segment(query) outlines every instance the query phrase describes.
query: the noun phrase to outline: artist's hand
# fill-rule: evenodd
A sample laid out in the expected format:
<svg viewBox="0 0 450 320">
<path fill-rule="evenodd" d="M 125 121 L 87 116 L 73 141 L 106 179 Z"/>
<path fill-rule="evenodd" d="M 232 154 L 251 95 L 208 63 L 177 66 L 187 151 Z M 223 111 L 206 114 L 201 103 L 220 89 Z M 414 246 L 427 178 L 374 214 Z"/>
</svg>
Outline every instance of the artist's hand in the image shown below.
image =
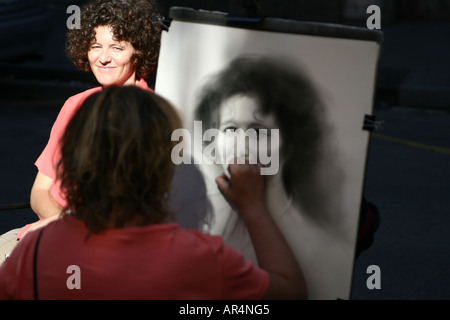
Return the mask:
<svg viewBox="0 0 450 320">
<path fill-rule="evenodd" d="M 230 179 L 224 174 L 216 178 L 216 182 L 220 191 L 233 208 L 242 214 L 256 209 L 265 208 L 264 191 L 264 178 L 260 172 L 261 168 L 259 164 L 237 164 L 237 160 L 235 159 L 234 164 L 230 164 L 228 168 L 230 173 Z"/>
<path fill-rule="evenodd" d="M 259 165 L 243 164 L 230 164 L 228 168 L 230 173 L 230 179 L 224 174 L 215 179 L 221 192 L 230 204 L 238 211 L 245 223 L 254 247 L 259 266 L 268 272 L 270 278 L 269 287 L 263 298 L 268 299 L 307 299 L 307 287 L 302 270 L 292 250 L 266 207 L 264 197 L 265 193 L 264 178 L 261 174 Z"/>
</svg>

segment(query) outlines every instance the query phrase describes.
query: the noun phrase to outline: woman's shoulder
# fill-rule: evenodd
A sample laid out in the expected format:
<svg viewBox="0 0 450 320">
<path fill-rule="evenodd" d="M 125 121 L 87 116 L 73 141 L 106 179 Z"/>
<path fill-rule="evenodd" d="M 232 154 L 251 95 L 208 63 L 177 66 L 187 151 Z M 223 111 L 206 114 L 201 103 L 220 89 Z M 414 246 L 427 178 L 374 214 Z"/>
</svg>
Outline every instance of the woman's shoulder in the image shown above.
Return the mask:
<svg viewBox="0 0 450 320">
<path fill-rule="evenodd" d="M 73 114 L 81 105 L 88 96 L 96 92 L 100 91 L 103 87 L 94 87 L 74 95 L 70 97 L 66 100 L 59 113 L 59 117 L 64 118 L 68 116 L 71 117 Z"/>
<path fill-rule="evenodd" d="M 180 227 L 178 230 L 178 239 L 177 243 L 182 247 L 187 248 L 191 254 L 196 255 L 211 255 L 217 258 L 227 256 L 230 254 L 230 247 L 226 244 L 221 236 L 217 235 L 210 234 L 199 230 L 193 229 L 185 229 Z"/>
<path fill-rule="evenodd" d="M 185 247 L 201 249 L 202 248 L 215 248 L 219 247 L 224 243 L 220 236 L 213 235 L 196 229 L 185 228 L 176 223 L 164 223 L 142 228 L 140 232 L 146 233 L 151 237 L 157 235 L 162 242 L 167 241 L 178 247 Z"/>
<path fill-rule="evenodd" d="M 65 105 L 63 106 L 70 105 L 76 105 L 80 102 L 85 100 L 87 97 L 93 93 L 100 91 L 103 88 L 100 86 L 96 87 L 94 87 L 86 90 L 77 94 L 71 96 L 67 99 Z"/>
</svg>

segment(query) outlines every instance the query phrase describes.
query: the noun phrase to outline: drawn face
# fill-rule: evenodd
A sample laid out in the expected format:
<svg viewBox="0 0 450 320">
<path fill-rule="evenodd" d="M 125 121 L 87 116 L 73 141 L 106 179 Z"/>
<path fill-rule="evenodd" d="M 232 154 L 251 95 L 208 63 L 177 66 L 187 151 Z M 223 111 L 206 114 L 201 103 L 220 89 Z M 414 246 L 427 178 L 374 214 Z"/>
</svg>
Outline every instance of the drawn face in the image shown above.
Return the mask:
<svg viewBox="0 0 450 320">
<path fill-rule="evenodd" d="M 132 58 L 134 53 L 134 49 L 131 43 L 126 41 L 119 41 L 115 40 L 114 35 L 110 27 L 106 26 L 98 26 L 96 29 L 96 35 L 94 43 L 92 44 L 88 53 L 88 57 L 91 69 L 97 80 L 101 84 L 105 86 L 114 85 L 132 85 L 136 84 L 135 69 L 132 62 Z"/>
<path fill-rule="evenodd" d="M 232 162 L 235 157 L 243 159 L 244 158 L 251 163 L 260 163 L 264 166 L 268 165 L 268 160 L 262 160 L 276 154 L 278 158 L 278 152 L 271 152 L 276 151 L 281 147 L 277 129 L 276 139 L 271 137 L 277 127 L 274 119 L 272 115 L 264 115 L 259 110 L 259 102 L 256 97 L 240 95 L 235 95 L 226 100 L 221 106 L 220 111 L 219 135 L 217 143 L 219 156 L 224 160 L 222 166 L 225 173 L 228 174 L 227 165 Z M 277 161 L 277 169 L 278 167 L 278 160 L 270 157 L 270 161 Z"/>
</svg>

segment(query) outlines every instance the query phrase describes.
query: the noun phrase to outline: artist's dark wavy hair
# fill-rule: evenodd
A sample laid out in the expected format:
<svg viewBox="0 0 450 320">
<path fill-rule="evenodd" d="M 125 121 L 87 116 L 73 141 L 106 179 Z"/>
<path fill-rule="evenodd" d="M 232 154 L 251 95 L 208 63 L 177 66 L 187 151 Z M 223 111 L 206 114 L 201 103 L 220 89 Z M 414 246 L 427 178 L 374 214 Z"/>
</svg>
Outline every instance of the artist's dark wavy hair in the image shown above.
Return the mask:
<svg viewBox="0 0 450 320">
<path fill-rule="evenodd" d="M 88 59 L 88 52 L 95 38 L 95 28 L 99 26 L 110 26 L 117 41 L 127 41 L 131 43 L 135 50 L 134 56 L 132 61 L 136 71 L 137 78 L 141 79 L 147 77 L 156 70 L 159 51 L 160 47 L 161 27 L 161 22 L 162 18 L 156 1 L 152 0 L 90 0 L 81 9 L 81 29 L 69 29 L 67 33 L 66 48 L 66 54 L 80 70 L 87 71 L 91 70 Z"/>
<path fill-rule="evenodd" d="M 320 158 L 323 139 L 327 130 L 323 102 L 315 86 L 299 65 L 295 65 L 280 57 L 258 56 L 243 56 L 234 60 L 222 71 L 208 79 L 200 94 L 194 118 L 203 122 L 203 129 L 218 128 L 220 121 L 220 106 L 228 99 L 236 95 L 254 96 L 258 101 L 263 115 L 272 114 L 278 126 L 282 143 L 280 154 L 283 160 L 282 179 L 286 193 L 293 197 L 297 202 L 308 205 L 312 201 L 310 196 L 314 190 L 314 173 L 317 167 L 317 162 Z"/>
<path fill-rule="evenodd" d="M 58 165 L 58 177 L 61 181 L 62 189 L 67 198 L 67 205 L 62 212 L 71 212 L 76 217 L 84 221 L 90 232 L 98 232 L 112 225 L 118 228 L 123 227 L 128 222 L 136 219 L 144 224 L 150 224 L 173 220 L 173 215 L 167 205 L 171 182 L 175 167 L 171 159 L 171 151 L 175 143 L 170 140 L 173 130 L 181 127 L 181 121 L 178 114 L 169 102 L 155 93 L 132 86 L 111 86 L 88 97 L 69 123 L 61 141 L 61 159 Z"/>
</svg>

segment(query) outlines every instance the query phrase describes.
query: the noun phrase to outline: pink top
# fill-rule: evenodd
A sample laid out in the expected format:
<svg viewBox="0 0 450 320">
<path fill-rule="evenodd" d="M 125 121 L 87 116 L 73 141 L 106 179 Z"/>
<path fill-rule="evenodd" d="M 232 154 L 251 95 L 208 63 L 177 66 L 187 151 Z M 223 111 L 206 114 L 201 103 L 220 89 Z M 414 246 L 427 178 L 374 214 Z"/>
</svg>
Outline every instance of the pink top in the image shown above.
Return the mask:
<svg viewBox="0 0 450 320">
<path fill-rule="evenodd" d="M 266 271 L 255 266 L 244 259 L 243 255 L 224 243 L 221 237 L 205 234 L 195 230 L 187 230 L 174 223 L 168 223 L 138 227 L 105 230 L 97 234 L 87 235 L 88 231 L 82 221 L 70 216 L 66 216 L 51 223 L 44 228 L 40 241 L 37 259 L 37 283 L 39 299 L 140 299 L 189 300 L 193 299 L 232 300 L 261 299 L 269 287 L 269 276 Z M 0 299 L 33 299 L 33 262 L 36 240 L 40 229 L 31 232 L 21 240 L 9 258 L 0 267 Z"/>
</svg>

